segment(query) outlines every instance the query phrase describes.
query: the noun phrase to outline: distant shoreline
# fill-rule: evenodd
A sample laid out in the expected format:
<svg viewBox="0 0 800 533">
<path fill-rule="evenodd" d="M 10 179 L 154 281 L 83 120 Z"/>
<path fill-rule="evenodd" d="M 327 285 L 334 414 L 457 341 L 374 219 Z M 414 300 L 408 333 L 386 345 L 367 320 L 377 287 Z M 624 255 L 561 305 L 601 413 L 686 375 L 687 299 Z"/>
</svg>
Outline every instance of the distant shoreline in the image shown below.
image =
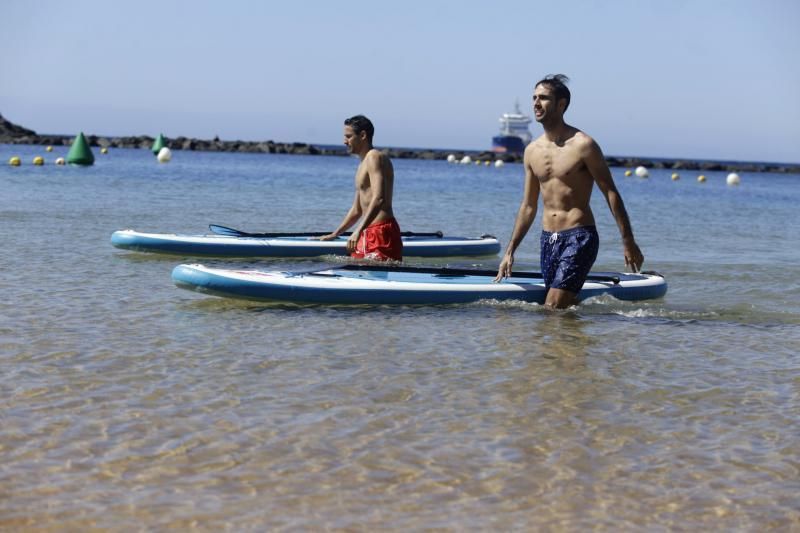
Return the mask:
<svg viewBox="0 0 800 533">
<path fill-rule="evenodd" d="M 165 137 L 167 147 L 174 150 L 251 153 L 265 153 L 337 156 L 347 156 L 345 148 L 296 142 L 221 140 L 217 137 L 207 140 L 180 136 L 173 138 Z M 606 156 L 606 162 L 611 167 L 642 167 L 659 169 L 741 172 L 800 173 L 800 164 L 757 162 L 739 162 L 685 159 L 681 158 L 653 158 L 630 156 Z M 418 149 L 378 147 L 392 158 L 403 159 L 446 160 L 451 153 L 459 160 L 468 155 L 472 161 L 492 161 L 501 160 L 507 163 L 522 162 L 522 154 L 507 154 L 472 150 Z M 9 122 L 0 115 L 0 143 L 55 146 L 70 146 L 75 137 L 62 135 L 37 134 L 33 131 Z M 148 136 L 108 136 L 86 135 L 87 140 L 92 147 L 113 148 L 151 149 L 156 138 Z"/>
</svg>

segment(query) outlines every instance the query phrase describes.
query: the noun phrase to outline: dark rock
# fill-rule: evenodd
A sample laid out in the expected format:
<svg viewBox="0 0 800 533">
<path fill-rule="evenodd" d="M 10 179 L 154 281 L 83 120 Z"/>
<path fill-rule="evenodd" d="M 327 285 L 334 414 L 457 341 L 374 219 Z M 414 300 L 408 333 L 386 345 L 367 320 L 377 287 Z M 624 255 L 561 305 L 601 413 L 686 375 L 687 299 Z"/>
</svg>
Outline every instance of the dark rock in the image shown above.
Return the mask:
<svg viewBox="0 0 800 533">
<path fill-rule="evenodd" d="M 700 169 L 702 170 L 709 171 L 719 171 L 726 170 L 724 166 L 718 163 L 710 162 L 705 162 L 700 165 Z"/>
<path fill-rule="evenodd" d="M 13 142 L 13 139 L 24 137 L 30 137 L 32 138 L 36 137 L 36 133 L 32 130 L 22 127 L 7 120 L 0 114 L 0 142 Z"/>
</svg>

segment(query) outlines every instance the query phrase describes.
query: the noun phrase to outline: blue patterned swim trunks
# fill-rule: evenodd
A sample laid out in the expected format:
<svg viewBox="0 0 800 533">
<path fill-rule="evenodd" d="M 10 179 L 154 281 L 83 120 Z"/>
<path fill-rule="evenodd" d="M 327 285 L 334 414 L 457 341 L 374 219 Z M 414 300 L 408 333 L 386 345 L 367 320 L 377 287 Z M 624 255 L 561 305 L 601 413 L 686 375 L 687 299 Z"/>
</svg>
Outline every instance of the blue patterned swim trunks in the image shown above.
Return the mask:
<svg viewBox="0 0 800 533">
<path fill-rule="evenodd" d="M 566 290 L 577 294 L 581 289 L 597 257 L 599 246 L 599 237 L 595 226 L 582 226 L 559 232 L 550 232 L 542 231 L 540 240 L 541 250 L 540 260 L 542 273 L 546 287 Z"/>
</svg>

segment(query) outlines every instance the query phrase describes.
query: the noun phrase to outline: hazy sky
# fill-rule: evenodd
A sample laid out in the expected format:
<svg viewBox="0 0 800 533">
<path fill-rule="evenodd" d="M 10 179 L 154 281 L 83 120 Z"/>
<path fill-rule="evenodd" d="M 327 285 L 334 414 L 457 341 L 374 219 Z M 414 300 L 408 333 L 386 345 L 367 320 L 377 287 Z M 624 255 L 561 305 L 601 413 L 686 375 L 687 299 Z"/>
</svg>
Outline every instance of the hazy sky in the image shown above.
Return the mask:
<svg viewBox="0 0 800 533">
<path fill-rule="evenodd" d="M 289 142 L 340 143 L 343 118 L 362 112 L 375 121 L 377 146 L 487 149 L 498 128 L 498 116 L 512 109 L 516 99 L 528 114 L 533 84 L 547 73 L 564 73 L 571 77 L 572 103 L 565 119 L 594 137 L 608 155 L 622 155 L 800 162 L 800 0 L 470 1 L 405 0 L 401 2 L 243 1 L 178 1 L 0 0 L 3 43 L 0 53 L 0 115 L 40 133 L 120 135 L 158 135 Z M 530 129 L 537 136 L 542 130 L 535 122 Z"/>
</svg>

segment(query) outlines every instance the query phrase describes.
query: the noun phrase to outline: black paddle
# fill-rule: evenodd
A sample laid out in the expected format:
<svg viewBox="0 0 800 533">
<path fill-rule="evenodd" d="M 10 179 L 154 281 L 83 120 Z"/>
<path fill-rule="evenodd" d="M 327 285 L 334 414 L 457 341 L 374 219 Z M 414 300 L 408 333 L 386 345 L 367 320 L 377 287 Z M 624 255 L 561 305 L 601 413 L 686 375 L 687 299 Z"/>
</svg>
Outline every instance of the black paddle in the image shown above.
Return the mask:
<svg viewBox="0 0 800 533">
<path fill-rule="evenodd" d="M 264 233 L 251 233 L 215 224 L 210 224 L 209 228 L 212 232 L 220 235 L 238 237 L 272 238 L 283 237 L 317 237 L 327 235 L 331 232 L 286 232 Z M 442 231 L 438 231 L 429 233 L 409 232 L 401 232 L 401 236 L 435 237 L 440 238 L 444 237 Z M 341 236 L 349 236 L 352 232 L 343 232 Z"/>
<path fill-rule="evenodd" d="M 490 276 L 494 277 L 498 274 L 496 270 L 467 269 L 461 268 L 437 267 L 397 266 L 387 265 L 374 265 L 348 264 L 336 268 L 341 270 L 402 272 L 423 273 L 428 273 L 443 277 L 458 276 Z M 620 283 L 620 278 L 617 276 L 612 276 L 594 275 L 590 274 L 586 279 L 592 281 L 613 282 L 615 285 Z M 542 279 L 543 275 L 539 272 L 522 271 L 524 272 L 512 272 L 512 277 Z"/>
</svg>

